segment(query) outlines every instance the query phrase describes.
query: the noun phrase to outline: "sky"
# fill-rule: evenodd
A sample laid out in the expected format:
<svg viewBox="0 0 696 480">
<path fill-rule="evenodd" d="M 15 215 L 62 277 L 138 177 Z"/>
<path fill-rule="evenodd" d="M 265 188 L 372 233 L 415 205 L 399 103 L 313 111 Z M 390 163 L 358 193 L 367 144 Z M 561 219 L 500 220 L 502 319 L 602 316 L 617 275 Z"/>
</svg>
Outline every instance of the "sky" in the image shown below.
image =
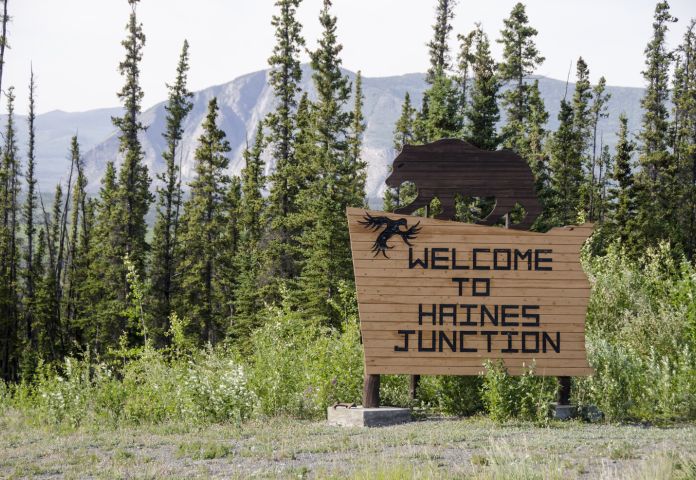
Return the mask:
<svg viewBox="0 0 696 480">
<path fill-rule="evenodd" d="M 116 67 L 125 54 L 121 45 L 130 9 L 126 0 L 7 0 L 11 18 L 3 77 L 3 89 L 14 84 L 17 97 L 16 112 L 26 112 L 30 66 L 34 69 L 37 86 L 37 111 L 41 113 L 54 110 L 79 111 L 118 105 L 116 93 L 123 84 Z M 141 0 L 137 10 L 147 38 L 141 72 L 145 108 L 167 98 L 165 82 L 172 82 L 183 39 L 189 39 L 191 54 L 189 84 L 192 91 L 227 82 L 241 75 L 265 68 L 274 43 L 273 28 L 269 22 L 275 11 L 274 0 Z M 538 29 L 537 46 L 546 60 L 536 73 L 565 80 L 572 61 L 581 55 L 588 64 L 593 82 L 603 74 L 610 85 L 642 87 L 643 51 L 651 35 L 655 0 L 526 0 L 525 4 L 531 25 Z M 332 11 L 338 18 L 338 38 L 344 47 L 341 55 L 344 67 L 369 77 L 386 76 L 425 71 L 428 65 L 427 42 L 431 36 L 436 0 L 334 0 Z M 458 0 L 450 45 L 456 50 L 456 34 L 469 32 L 477 21 L 494 41 L 516 0 Z M 320 32 L 317 18 L 322 0 L 304 0 L 297 12 L 308 47 L 313 49 Z M 679 18 L 668 34 L 669 45 L 677 46 L 691 17 L 696 17 L 696 0 L 671 0 L 672 14 Z M 501 47 L 493 41 L 493 55 L 500 60 Z"/>
</svg>

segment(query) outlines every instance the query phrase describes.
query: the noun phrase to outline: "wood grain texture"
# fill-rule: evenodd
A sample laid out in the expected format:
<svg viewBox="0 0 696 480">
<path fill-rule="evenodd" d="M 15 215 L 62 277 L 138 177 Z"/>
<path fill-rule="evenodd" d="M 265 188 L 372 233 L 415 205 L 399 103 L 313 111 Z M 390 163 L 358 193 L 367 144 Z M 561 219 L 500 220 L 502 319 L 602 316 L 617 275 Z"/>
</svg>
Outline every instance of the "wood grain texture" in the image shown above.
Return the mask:
<svg viewBox="0 0 696 480">
<path fill-rule="evenodd" d="M 580 263 L 580 248 L 592 232 L 592 224 L 551 229 L 546 234 L 350 208 L 347 210 L 367 375 L 390 374 L 430 374 L 475 375 L 482 372 L 485 360 L 503 361 L 510 374 L 521 374 L 533 363 L 538 375 L 573 376 L 592 374 L 585 352 L 585 318 L 590 291 L 590 285 Z M 382 236 L 383 230 L 364 224 L 367 215 L 389 219 L 390 233 Z M 383 251 L 374 247 L 379 235 L 386 247 Z M 416 225 L 410 237 L 402 240 L 402 234 Z"/>
<path fill-rule="evenodd" d="M 432 198 L 439 198 L 443 210 L 437 217 L 443 219 L 453 219 L 455 214 L 455 199 L 457 195 L 476 197 L 494 198 L 495 205 L 492 211 L 481 223 L 492 225 L 519 203 L 526 211 L 527 215 L 520 223 L 510 227 L 517 229 L 528 229 L 541 212 L 541 206 L 536 196 L 533 174 L 526 161 L 514 152 L 509 150 L 495 151 L 482 150 L 473 145 L 458 139 L 443 139 L 424 145 L 406 145 L 392 163 L 392 171 L 386 180 L 387 185 L 393 188 L 398 188 L 405 182 L 415 183 L 418 193 L 412 203 L 396 210 L 397 213 L 406 214 L 430 204 Z"/>
</svg>

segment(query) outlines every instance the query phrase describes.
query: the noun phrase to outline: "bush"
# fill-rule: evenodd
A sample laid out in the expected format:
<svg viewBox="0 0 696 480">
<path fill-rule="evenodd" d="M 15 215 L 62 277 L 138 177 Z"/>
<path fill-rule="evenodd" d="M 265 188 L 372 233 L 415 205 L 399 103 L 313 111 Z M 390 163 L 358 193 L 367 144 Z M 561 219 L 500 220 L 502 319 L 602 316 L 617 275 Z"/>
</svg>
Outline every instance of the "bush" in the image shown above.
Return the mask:
<svg viewBox="0 0 696 480">
<path fill-rule="evenodd" d="M 494 421 L 501 422 L 514 419 L 544 423 L 548 421 L 550 405 L 555 399 L 558 387 L 558 383 L 554 377 L 534 376 L 534 365 L 529 366 L 526 372 L 519 376 L 512 376 L 508 374 L 506 369 L 501 361 L 495 362 L 487 361 L 484 376 L 481 390 L 483 403 L 488 414 Z"/>
<path fill-rule="evenodd" d="M 350 290 L 342 290 L 342 303 L 335 307 L 341 311 L 346 312 L 341 331 L 321 326 L 321 319 L 308 319 L 302 313 L 292 309 L 287 299 L 278 307 L 268 307 L 265 325 L 253 334 L 250 385 L 258 400 L 259 412 L 265 415 L 286 414 L 301 417 L 319 417 L 324 415 L 326 407 L 336 402 L 360 402 L 363 376 L 363 358 L 357 316 L 354 307 L 347 309 L 345 304 L 355 303 L 349 294 Z"/>
<path fill-rule="evenodd" d="M 480 377 L 474 376 L 427 376 L 421 378 L 421 383 L 419 388 L 418 397 L 423 406 L 441 414 L 459 416 L 467 416 L 475 414 L 483 409 L 480 390 L 482 382 Z"/>
<path fill-rule="evenodd" d="M 588 309 L 586 342 L 589 362 L 596 372 L 592 377 L 577 380 L 574 396 L 579 404 L 596 404 L 611 421 L 634 420 L 659 421 L 696 418 L 696 360 L 693 353 L 696 346 L 696 268 L 686 260 L 675 262 L 668 244 L 662 244 L 657 248 L 649 250 L 640 261 L 631 260 L 617 246 L 611 247 L 605 256 L 585 259 L 585 266 L 590 273 L 593 289 Z"/>
</svg>

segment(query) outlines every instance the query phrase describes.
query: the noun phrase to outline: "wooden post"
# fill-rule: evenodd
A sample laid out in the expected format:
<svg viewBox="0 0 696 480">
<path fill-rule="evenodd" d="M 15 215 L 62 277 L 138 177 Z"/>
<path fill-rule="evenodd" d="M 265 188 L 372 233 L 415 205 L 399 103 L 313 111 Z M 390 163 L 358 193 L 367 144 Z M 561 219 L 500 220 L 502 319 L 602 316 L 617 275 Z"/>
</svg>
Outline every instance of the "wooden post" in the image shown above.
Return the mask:
<svg viewBox="0 0 696 480">
<path fill-rule="evenodd" d="M 365 375 L 363 394 L 363 408 L 378 408 L 380 405 L 380 375 Z"/>
<path fill-rule="evenodd" d="M 409 388 L 409 396 L 410 400 L 415 401 L 417 398 L 417 391 L 420 380 L 420 375 L 411 375 L 410 377 Z"/>
<path fill-rule="evenodd" d="M 559 381 L 558 401 L 558 405 L 570 405 L 571 385 L 571 377 L 567 376 L 558 377 Z"/>
</svg>

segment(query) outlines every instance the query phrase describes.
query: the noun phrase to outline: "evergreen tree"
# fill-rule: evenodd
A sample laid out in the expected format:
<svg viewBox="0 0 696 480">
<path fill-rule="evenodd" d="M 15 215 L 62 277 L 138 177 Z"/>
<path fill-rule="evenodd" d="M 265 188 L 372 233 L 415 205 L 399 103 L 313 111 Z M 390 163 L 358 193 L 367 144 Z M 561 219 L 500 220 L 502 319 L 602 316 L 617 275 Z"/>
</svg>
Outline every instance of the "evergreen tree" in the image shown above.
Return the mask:
<svg viewBox="0 0 696 480">
<path fill-rule="evenodd" d="M 364 101 L 364 97 L 362 87 L 362 76 L 360 71 L 358 71 L 356 77 L 354 89 L 354 107 L 352 112 L 350 128 L 348 139 L 347 178 L 351 179 L 351 197 L 356 199 L 365 196 L 366 170 L 367 163 L 361 160 L 361 154 L 363 137 L 366 127 L 364 116 L 362 112 Z M 357 173 L 351 177 L 353 172 Z"/>
<path fill-rule="evenodd" d="M 123 160 L 120 166 L 114 194 L 107 200 L 102 197 L 102 208 L 98 216 L 98 221 L 108 223 L 99 227 L 99 235 L 106 235 L 98 241 L 106 243 L 98 247 L 105 258 L 95 259 L 96 265 L 105 262 L 104 269 L 94 277 L 103 284 L 95 288 L 101 293 L 97 295 L 99 309 L 93 313 L 98 318 L 99 334 L 95 340 L 101 349 L 118 345 L 119 338 L 125 333 L 129 344 L 141 342 L 142 327 L 128 318 L 130 287 L 127 280 L 127 268 L 123 260 L 128 257 L 138 275 L 142 274 L 145 262 L 147 225 L 145 219 L 153 196 L 149 193 L 150 178 L 143 160 L 144 155 L 138 135 L 145 128 L 139 120 L 143 92 L 139 84 L 140 72 L 139 66 L 145 41 L 145 36 L 136 15 L 137 0 L 129 0 L 131 11 L 127 28 L 128 35 L 122 44 L 126 51 L 125 59 L 119 64 L 119 71 L 125 79 L 124 87 L 116 94 L 124 106 L 123 116 L 111 118 L 118 131 L 119 152 Z M 108 206 L 103 205 L 107 201 L 114 203 Z M 110 217 L 104 217 L 108 211 Z"/>
<path fill-rule="evenodd" d="M 64 260 L 60 245 L 62 231 L 63 209 L 63 191 L 59 182 L 56 186 L 51 214 L 47 213 L 43 207 L 45 243 L 48 250 L 47 267 L 44 271 L 44 276 L 41 287 L 41 316 L 43 327 L 39 341 L 44 358 L 50 361 L 59 361 L 65 353 L 65 342 L 64 333 L 61 323 L 61 308 L 60 301 L 61 295 L 60 268 Z"/>
<path fill-rule="evenodd" d="M 143 161 L 143 152 L 138 133 L 146 129 L 137 118 L 141 112 L 141 103 L 144 94 L 139 84 L 140 72 L 139 66 L 145 42 L 145 36 L 136 15 L 136 5 L 138 0 L 129 0 L 131 11 L 127 27 L 128 37 L 121 43 L 126 51 L 126 57 L 119 65 L 119 71 L 126 81 L 118 96 L 124 106 L 124 116 L 113 118 L 114 126 L 119 130 L 120 152 L 123 156 L 123 162 L 118 173 L 118 191 L 115 214 L 112 220 L 115 224 L 116 236 L 113 240 L 116 252 L 121 257 L 128 255 L 138 271 L 142 273 L 147 249 L 145 238 L 147 230 L 145 219 L 152 197 L 149 191 L 150 180 L 147 167 Z M 123 301 L 127 292 L 124 267 L 121 272 L 122 287 L 120 294 Z"/>
<path fill-rule="evenodd" d="M 597 189 L 596 212 L 596 219 L 600 225 L 605 222 L 608 200 L 608 196 L 609 178 L 610 172 L 613 168 L 614 159 L 611 154 L 608 145 L 603 145 L 601 155 L 598 164 Z"/>
<path fill-rule="evenodd" d="M 450 58 L 448 42 L 449 35 L 452 29 L 451 23 L 454 16 L 455 0 L 438 0 L 436 11 L 436 21 L 433 27 L 433 37 L 428 44 L 430 59 L 430 66 L 427 73 L 426 80 L 429 84 L 434 84 L 437 77 L 443 76 L 450 67 Z"/>
<path fill-rule="evenodd" d="M 590 81 L 590 70 L 581 56 L 576 63 L 576 74 L 575 89 L 572 102 L 572 118 L 570 136 L 571 144 L 563 148 L 569 156 L 565 162 L 567 168 L 580 168 L 579 173 L 581 180 L 577 193 L 580 197 L 575 199 L 568 197 L 566 199 L 574 204 L 575 215 L 581 210 L 589 214 L 588 206 L 589 190 L 595 188 L 589 179 L 594 180 L 594 172 L 591 171 L 590 158 L 587 153 L 592 133 L 592 85 Z M 564 214 L 560 216 L 565 224 L 572 223 L 577 220 Z M 563 211 L 567 212 L 571 211 L 564 208 Z M 573 179 L 576 174 L 572 173 Z"/>
<path fill-rule="evenodd" d="M 79 326 L 75 324 L 78 310 L 85 307 L 81 303 L 78 294 L 81 283 L 85 281 L 87 273 L 82 261 L 86 254 L 82 249 L 81 239 L 85 225 L 88 220 L 84 218 L 86 214 L 86 192 L 87 180 L 85 175 L 77 136 L 72 136 L 70 156 L 72 164 L 77 170 L 77 178 L 74 184 L 70 211 L 70 215 L 68 243 L 64 283 L 65 297 L 65 313 L 63 317 L 66 321 L 66 330 L 71 338 L 75 338 L 75 332 L 79 330 Z"/>
<path fill-rule="evenodd" d="M 393 148 L 395 152 L 399 152 L 403 147 L 404 145 L 413 143 L 413 136 L 414 120 L 416 109 L 412 106 L 409 93 L 405 92 L 404 101 L 402 105 L 401 113 L 396 123 L 393 138 Z"/>
<path fill-rule="evenodd" d="M 614 166 L 611 176 L 613 184 L 609 191 L 609 211 L 610 227 L 615 237 L 619 239 L 622 244 L 627 244 L 634 230 L 635 199 L 635 190 L 633 174 L 632 155 L 636 145 L 628 137 L 627 117 L 622 113 L 619 118 L 620 126 L 616 148 Z"/>
<path fill-rule="evenodd" d="M 18 296 L 19 248 L 18 200 L 20 191 L 19 177 L 20 173 L 20 162 L 18 156 L 18 148 L 16 142 L 16 132 L 14 120 L 14 87 L 9 87 L 7 94 L 7 116 L 4 137 L 5 142 L 2 151 L 2 164 L 0 168 L 0 243 L 0 337 L 1 344 L 0 371 L 4 380 L 17 379 L 18 367 L 17 361 L 19 325 Z"/>
<path fill-rule="evenodd" d="M 275 28 L 276 45 L 268 61 L 271 68 L 269 75 L 269 83 L 273 89 L 277 103 L 274 111 L 269 114 L 266 121 L 269 130 L 267 139 L 272 151 L 272 155 L 275 160 L 275 170 L 270 177 L 270 189 L 268 210 L 266 214 L 266 221 L 270 226 L 270 233 L 266 256 L 265 267 L 269 278 L 279 280 L 296 277 L 299 272 L 298 263 L 300 259 L 296 238 L 299 233 L 291 221 L 298 213 L 297 195 L 303 185 L 302 170 L 295 153 L 295 136 L 297 129 L 297 95 L 300 91 L 299 83 L 302 76 L 299 55 L 305 42 L 301 34 L 302 25 L 296 20 L 296 11 L 300 4 L 300 0 L 279 0 L 275 2 L 280 12 L 273 16 L 272 24 Z"/>
<path fill-rule="evenodd" d="M 235 293 L 235 314 L 232 326 L 232 335 L 239 341 L 246 341 L 251 333 L 258 325 L 258 316 L 263 305 L 262 301 L 260 280 L 261 260 L 261 240 L 263 224 L 259 221 L 265 208 L 265 202 L 262 193 L 265 184 L 264 169 L 264 163 L 261 157 L 264 146 L 263 126 L 260 122 L 257 128 L 253 148 L 244 150 L 245 167 L 241 173 L 241 200 L 239 204 L 238 216 L 240 243 L 237 258 L 237 275 L 238 283 Z"/>
<path fill-rule="evenodd" d="M 28 131 L 27 167 L 25 176 L 27 187 L 24 208 L 24 218 L 25 224 L 24 233 L 26 240 L 24 278 L 25 291 L 23 296 L 24 302 L 24 311 L 26 344 L 26 352 L 32 355 L 36 355 L 36 343 L 33 329 L 35 304 L 36 282 L 35 254 L 34 250 L 36 234 L 36 230 L 34 214 L 36 209 L 37 198 L 36 189 L 35 166 L 35 87 L 33 69 L 30 74 L 29 95 Z"/>
<path fill-rule="evenodd" d="M 581 206 L 581 198 L 580 193 L 583 179 L 582 158 L 577 153 L 577 133 L 574 127 L 574 122 L 573 108 L 566 100 L 562 100 L 558 116 L 559 126 L 552 136 L 549 147 L 550 155 L 550 185 L 552 193 L 549 206 L 551 223 L 557 225 L 574 224 Z"/>
<path fill-rule="evenodd" d="M 314 84 L 317 92 L 317 100 L 312 112 L 313 116 L 315 149 L 312 153 L 311 179 L 308 186 L 300 193 L 304 220 L 307 225 L 300 237 L 301 246 L 305 251 L 306 258 L 300 280 L 302 303 L 307 313 L 330 322 L 336 321 L 337 317 L 330 306 L 330 300 L 337 295 L 339 282 L 352 280 L 352 271 L 347 224 L 345 213 L 346 206 L 362 206 L 365 194 L 355 190 L 355 177 L 363 174 L 364 162 L 353 162 L 349 154 L 348 141 L 352 114 L 344 110 L 350 94 L 349 82 L 340 69 L 341 62 L 339 55 L 342 48 L 336 37 L 336 18 L 330 14 L 331 1 L 325 0 L 320 15 L 320 23 L 323 29 L 317 50 L 311 52 Z"/>
<path fill-rule="evenodd" d="M 504 28 L 501 32 L 502 38 L 496 41 L 503 45 L 503 60 L 498 66 L 498 74 L 500 82 L 510 84 L 510 88 L 502 94 L 502 102 L 507 114 L 506 122 L 502 130 L 503 146 L 520 152 L 527 142 L 524 136 L 530 113 L 529 98 L 529 86 L 525 81 L 545 59 L 540 54 L 534 42 L 538 30 L 530 26 L 525 7 L 522 3 L 517 3 L 513 8 L 508 18 L 504 20 Z"/>
<path fill-rule="evenodd" d="M 395 152 L 399 152 L 405 144 L 413 144 L 414 130 L 414 119 L 416 111 L 412 106 L 409 93 L 406 91 L 402 107 L 401 114 L 396 123 L 393 138 L 393 148 Z M 400 205 L 410 203 L 406 200 L 413 200 L 411 190 L 415 190 L 415 188 L 401 187 L 394 189 L 387 187 L 385 190 L 383 200 L 383 211 L 391 212 Z M 410 197 L 407 199 L 403 197 Z"/>
<path fill-rule="evenodd" d="M 475 51 L 472 65 L 474 74 L 471 92 L 471 103 L 467 109 L 466 114 L 468 121 L 467 125 L 466 140 L 482 149 L 495 150 L 501 140 L 496 131 L 496 125 L 499 119 L 499 111 L 497 103 L 497 99 L 499 88 L 499 82 L 495 72 L 495 63 L 491 56 L 489 39 L 478 24 L 474 36 Z"/>
<path fill-rule="evenodd" d="M 7 6 L 8 0 L 3 0 L 3 11 L 1 20 L 2 24 L 2 30 L 0 36 L 0 92 L 2 92 L 2 77 L 4 65 L 4 58 L 5 50 L 7 43 L 7 23 L 10 17 L 8 15 L 7 10 Z"/>
<path fill-rule="evenodd" d="M 549 116 L 539 90 L 537 79 L 528 88 L 528 102 L 529 110 L 528 119 L 525 125 L 525 132 L 519 153 L 522 157 L 526 159 L 533 173 L 537 195 L 542 207 L 542 214 L 537 221 L 535 228 L 545 230 L 549 227 L 547 212 L 551 204 L 550 176 L 546 143 L 547 135 L 546 126 Z"/>
<path fill-rule="evenodd" d="M 221 259 L 226 253 L 223 244 L 226 219 L 225 197 L 230 179 L 225 172 L 228 167 L 229 161 L 226 154 L 231 150 L 225 134 L 217 125 L 218 110 L 217 99 L 213 98 L 208 105 L 208 111 L 202 127 L 203 132 L 199 138 L 195 156 L 195 178 L 190 184 L 190 198 L 185 204 L 182 219 L 182 230 L 178 266 L 181 280 L 180 313 L 189 317 L 192 321 L 191 327 L 196 328 L 195 333 L 203 342 L 216 343 L 220 338 L 228 313 L 225 309 L 224 293 L 221 288 L 221 279 L 218 275 Z"/>
<path fill-rule="evenodd" d="M 118 345 L 118 341 L 126 326 L 125 319 L 121 314 L 123 305 L 120 299 L 120 293 L 123 287 L 120 274 L 123 269 L 123 257 L 117 254 L 116 245 L 113 241 L 117 232 L 113 220 L 116 210 L 116 202 L 118 198 L 118 187 L 116 179 L 116 172 L 113 162 L 107 162 L 96 209 L 93 239 L 89 253 L 89 272 L 85 293 L 93 306 L 80 324 L 82 334 L 90 346 L 98 353 L 105 352 L 108 347 Z"/>
<path fill-rule="evenodd" d="M 606 92 L 606 79 L 602 76 L 599 80 L 597 85 L 592 89 L 592 104 L 590 108 L 592 131 L 592 155 L 588 170 L 589 178 L 589 202 L 588 206 L 589 220 L 592 221 L 598 218 L 597 200 L 597 196 L 602 194 L 598 193 L 599 186 L 599 181 L 595 181 L 595 176 L 597 172 L 597 168 L 602 168 L 602 162 L 597 162 L 597 138 L 598 126 L 601 119 L 608 117 L 608 102 L 611 97 L 610 93 Z"/>
<path fill-rule="evenodd" d="M 677 201 L 675 187 L 676 168 L 674 159 L 669 150 L 670 143 L 668 102 L 669 98 L 669 71 L 672 61 L 672 53 L 667 49 L 666 38 L 669 23 L 677 21 L 669 12 L 669 5 L 665 0 L 656 5 L 653 27 L 653 35 L 645 50 L 646 68 L 642 73 L 647 85 L 641 104 L 643 111 L 642 126 L 639 137 L 641 143 L 639 161 L 641 168 L 640 173 L 636 179 L 638 199 L 637 206 L 637 221 L 642 237 L 641 245 L 651 245 L 662 239 L 673 237 Z"/>
<path fill-rule="evenodd" d="M 169 329 L 168 320 L 171 312 L 172 298 L 175 291 L 174 280 L 175 265 L 174 265 L 181 197 L 180 162 L 183 155 L 179 148 L 184 129 L 184 120 L 193 107 L 191 99 L 193 95 L 187 88 L 187 75 L 189 67 L 188 43 L 185 39 L 180 55 L 174 84 L 168 85 L 169 97 L 165 110 L 167 111 L 166 130 L 163 134 L 168 146 L 162 155 L 167 169 L 157 176 L 162 185 L 157 189 L 158 204 L 152 244 L 151 271 L 151 294 L 153 305 L 153 324 L 149 329 L 157 344 L 164 342 L 164 335 Z"/>
<path fill-rule="evenodd" d="M 457 80 L 459 84 L 460 96 L 460 105 L 459 116 L 464 120 L 469 102 L 469 79 L 471 75 L 471 68 L 475 60 L 472 50 L 476 33 L 476 29 L 465 35 L 459 34 L 458 39 L 460 42 L 460 49 L 458 55 L 458 67 Z"/>
<path fill-rule="evenodd" d="M 696 19 L 692 19 L 686 31 L 682 42 L 677 51 L 677 64 L 675 68 L 673 95 L 674 112 L 673 119 L 674 143 L 673 150 L 675 154 L 678 171 L 679 192 L 681 197 L 679 229 L 685 251 L 692 261 L 696 255 Z"/>
</svg>

